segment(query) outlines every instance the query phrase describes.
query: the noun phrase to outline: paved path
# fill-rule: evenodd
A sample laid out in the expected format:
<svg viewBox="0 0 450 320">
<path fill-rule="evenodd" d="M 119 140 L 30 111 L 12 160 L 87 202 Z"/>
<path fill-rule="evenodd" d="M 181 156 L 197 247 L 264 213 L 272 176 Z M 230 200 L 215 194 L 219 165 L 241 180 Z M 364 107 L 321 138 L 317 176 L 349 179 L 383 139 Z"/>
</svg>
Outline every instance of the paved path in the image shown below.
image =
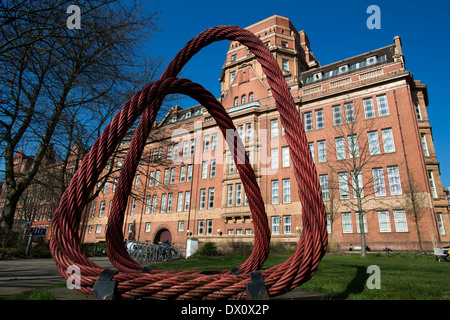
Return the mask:
<svg viewBox="0 0 450 320">
<path fill-rule="evenodd" d="M 40 287 L 47 287 L 65 283 L 65 279 L 60 274 L 57 269 L 56 264 L 53 259 L 19 259 L 17 260 L 0 260 L 0 296 L 8 296 L 27 291 Z M 94 257 L 90 260 L 105 268 L 114 268 L 107 257 Z M 70 290 L 65 287 L 56 290 L 62 292 L 66 291 L 70 293 L 80 293 L 75 290 Z"/>
</svg>

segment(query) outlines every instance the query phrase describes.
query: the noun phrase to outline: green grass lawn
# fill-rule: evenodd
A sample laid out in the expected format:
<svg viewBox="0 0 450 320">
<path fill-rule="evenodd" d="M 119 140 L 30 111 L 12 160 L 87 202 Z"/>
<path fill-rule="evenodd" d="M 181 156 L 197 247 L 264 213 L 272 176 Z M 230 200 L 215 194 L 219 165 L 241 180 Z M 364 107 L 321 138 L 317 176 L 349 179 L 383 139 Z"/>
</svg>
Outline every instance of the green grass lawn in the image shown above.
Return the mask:
<svg viewBox="0 0 450 320">
<path fill-rule="evenodd" d="M 316 291 L 326 294 L 329 299 L 336 300 L 450 300 L 450 262 L 437 262 L 433 256 L 429 255 L 401 254 L 392 254 L 388 255 L 371 253 L 365 258 L 361 258 L 359 254 L 337 255 L 326 255 L 322 260 L 316 273 L 311 280 L 296 289 Z M 151 265 L 152 269 L 173 270 L 223 270 L 238 266 L 246 260 L 247 256 L 217 256 L 213 257 L 194 257 L 187 259 Z M 372 265 L 378 266 L 380 271 L 380 289 L 369 289 L 365 282 L 372 275 L 367 272 L 367 268 Z M 276 265 L 285 261 L 290 255 L 270 255 L 264 264 L 263 269 Z"/>
</svg>

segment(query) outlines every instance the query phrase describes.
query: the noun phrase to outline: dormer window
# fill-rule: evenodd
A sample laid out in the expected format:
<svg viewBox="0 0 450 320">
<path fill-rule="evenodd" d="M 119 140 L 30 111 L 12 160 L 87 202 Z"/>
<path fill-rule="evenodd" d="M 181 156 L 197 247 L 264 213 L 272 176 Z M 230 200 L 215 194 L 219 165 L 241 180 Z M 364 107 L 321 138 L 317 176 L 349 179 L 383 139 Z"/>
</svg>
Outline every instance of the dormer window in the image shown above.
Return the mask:
<svg viewBox="0 0 450 320">
<path fill-rule="evenodd" d="M 366 65 L 371 65 L 377 63 L 377 57 L 375 56 L 370 57 L 366 58 Z"/>
<path fill-rule="evenodd" d="M 173 123 L 177 121 L 177 117 L 176 116 L 172 116 L 171 121 Z"/>
<path fill-rule="evenodd" d="M 314 82 L 315 81 L 317 81 L 322 79 L 322 72 L 320 72 L 313 75 Z"/>
<path fill-rule="evenodd" d="M 190 118 L 191 116 L 191 112 L 187 112 L 186 114 L 186 118 Z"/>
<path fill-rule="evenodd" d="M 231 61 L 235 61 L 237 58 L 237 54 L 233 54 L 231 57 Z"/>
<path fill-rule="evenodd" d="M 349 66 L 347 65 L 342 65 L 344 66 L 340 66 L 338 69 L 339 74 L 340 73 L 344 73 L 348 71 L 349 70 Z"/>
</svg>

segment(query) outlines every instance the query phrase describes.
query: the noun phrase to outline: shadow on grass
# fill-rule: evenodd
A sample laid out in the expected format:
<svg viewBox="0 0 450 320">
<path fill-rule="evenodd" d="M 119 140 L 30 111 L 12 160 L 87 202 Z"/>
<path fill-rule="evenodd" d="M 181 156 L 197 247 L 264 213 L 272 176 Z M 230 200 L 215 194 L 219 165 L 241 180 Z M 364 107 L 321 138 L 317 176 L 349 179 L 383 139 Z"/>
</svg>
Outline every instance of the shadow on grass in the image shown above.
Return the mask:
<svg viewBox="0 0 450 320">
<path fill-rule="evenodd" d="M 367 268 L 366 267 L 358 266 L 352 266 L 356 268 L 356 273 L 354 277 L 348 284 L 345 290 L 342 292 L 334 294 L 329 298 L 333 299 L 337 299 L 341 300 L 342 299 L 344 300 L 348 298 L 350 294 L 359 294 L 364 290 L 367 279 L 367 271 L 366 273 Z"/>
</svg>

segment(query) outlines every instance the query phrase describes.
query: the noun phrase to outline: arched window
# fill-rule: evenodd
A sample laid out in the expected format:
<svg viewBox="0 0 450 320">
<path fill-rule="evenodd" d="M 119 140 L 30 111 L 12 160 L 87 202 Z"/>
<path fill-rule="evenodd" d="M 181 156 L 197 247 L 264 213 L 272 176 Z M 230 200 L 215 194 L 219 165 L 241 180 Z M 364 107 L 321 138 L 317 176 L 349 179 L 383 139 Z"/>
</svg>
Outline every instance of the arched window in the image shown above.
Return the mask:
<svg viewBox="0 0 450 320">
<path fill-rule="evenodd" d="M 239 98 L 237 97 L 235 97 L 234 102 L 234 106 L 237 106 L 239 103 Z"/>
<path fill-rule="evenodd" d="M 242 95 L 241 100 L 241 104 L 245 104 L 246 102 L 246 95 Z"/>
<path fill-rule="evenodd" d="M 249 102 L 250 102 L 254 101 L 254 95 L 252 91 L 249 95 Z"/>
</svg>

